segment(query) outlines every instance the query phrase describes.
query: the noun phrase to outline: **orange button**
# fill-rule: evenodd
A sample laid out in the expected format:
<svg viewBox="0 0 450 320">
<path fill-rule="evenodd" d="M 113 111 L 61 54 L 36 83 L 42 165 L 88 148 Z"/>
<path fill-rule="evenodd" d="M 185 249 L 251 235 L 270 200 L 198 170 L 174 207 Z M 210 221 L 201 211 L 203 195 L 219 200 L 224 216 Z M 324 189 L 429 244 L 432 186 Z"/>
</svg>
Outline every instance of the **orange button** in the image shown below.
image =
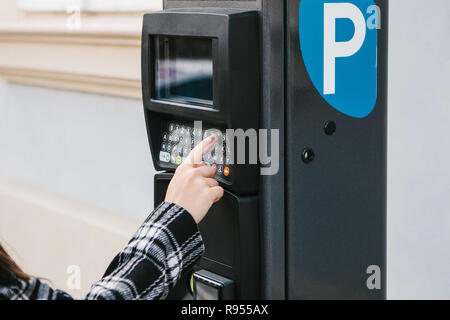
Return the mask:
<svg viewBox="0 0 450 320">
<path fill-rule="evenodd" d="M 224 174 L 225 176 L 229 176 L 230 172 L 230 170 L 228 166 L 227 165 L 224 169 Z"/>
</svg>

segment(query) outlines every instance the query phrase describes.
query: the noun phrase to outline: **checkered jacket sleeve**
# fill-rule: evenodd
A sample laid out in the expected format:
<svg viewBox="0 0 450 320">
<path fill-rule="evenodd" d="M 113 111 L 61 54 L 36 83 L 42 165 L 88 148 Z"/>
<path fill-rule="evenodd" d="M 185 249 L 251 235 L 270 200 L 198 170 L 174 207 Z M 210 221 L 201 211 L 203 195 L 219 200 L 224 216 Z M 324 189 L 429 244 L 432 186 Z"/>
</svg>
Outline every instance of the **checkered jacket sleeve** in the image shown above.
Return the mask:
<svg viewBox="0 0 450 320">
<path fill-rule="evenodd" d="M 182 272 L 190 269 L 204 252 L 204 245 L 196 224 L 192 217 L 186 210 L 179 206 L 171 203 L 162 203 L 146 220 L 134 235 L 126 247 L 112 261 L 102 279 L 94 284 L 85 298 L 91 300 L 102 299 L 106 300 L 115 299 L 164 299 L 179 279 Z M 52 300 L 65 299 L 72 299 L 65 291 L 51 289 L 47 284 L 37 279 L 33 279 L 27 282 L 15 279 L 6 286 L 3 285 L 0 276 L 0 298 L 15 299 L 48 299 Z"/>
</svg>

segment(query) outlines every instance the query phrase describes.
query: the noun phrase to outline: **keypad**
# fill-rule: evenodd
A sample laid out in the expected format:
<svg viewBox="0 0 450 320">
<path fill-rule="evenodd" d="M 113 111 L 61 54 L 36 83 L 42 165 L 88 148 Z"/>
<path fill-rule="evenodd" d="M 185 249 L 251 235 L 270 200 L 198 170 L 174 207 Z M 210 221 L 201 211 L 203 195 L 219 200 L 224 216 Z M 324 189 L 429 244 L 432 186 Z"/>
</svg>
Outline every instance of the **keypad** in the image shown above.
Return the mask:
<svg viewBox="0 0 450 320">
<path fill-rule="evenodd" d="M 212 135 L 216 135 L 218 139 L 217 143 L 204 155 L 203 159 L 206 164 L 215 167 L 216 171 L 216 177 L 220 180 L 231 181 L 232 171 L 232 167 L 231 150 L 227 147 L 225 131 L 214 128 L 194 128 L 193 124 L 173 122 L 163 123 L 162 129 L 159 158 L 161 166 L 166 166 L 171 167 L 180 165 L 186 158 L 194 147 L 204 139 Z"/>
</svg>

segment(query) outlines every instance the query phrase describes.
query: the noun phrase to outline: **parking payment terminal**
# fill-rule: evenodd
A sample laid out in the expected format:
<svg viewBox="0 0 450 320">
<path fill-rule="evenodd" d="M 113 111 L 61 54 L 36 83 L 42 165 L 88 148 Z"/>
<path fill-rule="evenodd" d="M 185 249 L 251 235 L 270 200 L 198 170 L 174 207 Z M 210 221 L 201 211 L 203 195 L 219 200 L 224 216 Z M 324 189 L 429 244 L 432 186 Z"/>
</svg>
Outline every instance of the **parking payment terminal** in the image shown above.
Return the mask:
<svg viewBox="0 0 450 320">
<path fill-rule="evenodd" d="M 259 255 L 258 186 L 259 169 L 257 164 L 237 164 L 230 149 L 237 147 L 233 140 L 227 139 L 226 129 L 257 129 L 259 125 L 259 101 L 260 97 L 258 15 L 256 11 L 235 9 L 201 9 L 177 9 L 148 14 L 144 16 L 142 43 L 142 69 L 143 97 L 148 133 L 155 169 L 165 172 L 155 176 L 155 203 L 162 202 L 174 170 L 181 164 L 194 146 L 210 135 L 219 136 L 218 142 L 204 157 L 205 163 L 216 167 L 216 178 L 226 190 L 222 200 L 214 206 L 199 227 L 205 243 L 206 253 L 192 274 L 185 275 L 172 295 L 173 298 L 219 299 L 236 298 L 259 298 Z"/>
<path fill-rule="evenodd" d="M 154 199 L 157 206 L 164 199 L 166 190 L 175 170 L 184 160 L 192 148 L 204 138 L 213 134 L 221 138 L 204 158 L 205 163 L 216 167 L 216 178 L 225 190 L 224 197 L 213 207 L 199 226 L 207 251 L 192 272 L 183 276 L 169 298 L 184 299 L 384 299 L 386 295 L 386 255 L 388 32 L 388 0 L 163 0 L 164 11 L 145 14 L 142 37 L 142 85 L 145 117 L 154 167 L 160 172 L 155 177 Z M 258 143 L 250 143 L 255 135 Z M 227 131 L 235 132 L 231 139 Z"/>
</svg>

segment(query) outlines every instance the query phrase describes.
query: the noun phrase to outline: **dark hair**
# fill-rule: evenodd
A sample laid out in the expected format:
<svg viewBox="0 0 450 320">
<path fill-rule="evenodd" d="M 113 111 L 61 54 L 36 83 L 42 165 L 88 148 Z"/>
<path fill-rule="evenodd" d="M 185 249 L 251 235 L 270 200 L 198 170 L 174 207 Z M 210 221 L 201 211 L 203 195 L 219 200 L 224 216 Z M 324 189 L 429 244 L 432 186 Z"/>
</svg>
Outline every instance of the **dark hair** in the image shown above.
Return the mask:
<svg viewBox="0 0 450 320">
<path fill-rule="evenodd" d="M 24 272 L 22 270 L 14 261 L 5 250 L 1 244 L 0 245 L 0 265 L 2 266 L 11 272 L 18 278 L 24 281 L 27 281 L 31 279 L 31 276 Z"/>
</svg>

